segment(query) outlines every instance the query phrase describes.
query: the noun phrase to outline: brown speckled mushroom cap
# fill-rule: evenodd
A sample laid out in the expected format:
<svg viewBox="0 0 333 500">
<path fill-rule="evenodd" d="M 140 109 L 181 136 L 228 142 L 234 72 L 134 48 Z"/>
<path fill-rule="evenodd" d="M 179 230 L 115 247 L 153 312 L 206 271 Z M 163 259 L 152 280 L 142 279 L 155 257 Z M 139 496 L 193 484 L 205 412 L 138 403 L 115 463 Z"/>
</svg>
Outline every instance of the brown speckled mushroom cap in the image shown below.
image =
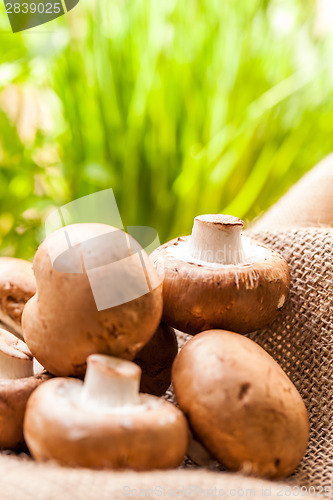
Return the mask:
<svg viewBox="0 0 333 500">
<path fill-rule="evenodd" d="M 173 329 L 165 324 L 161 323 L 151 339 L 137 355 L 133 361 L 140 366 L 142 372 L 140 388 L 140 392 L 152 394 L 158 396 L 162 396 L 170 386 L 171 382 L 171 373 L 172 365 L 178 351 L 178 345 L 176 335 Z"/>
<path fill-rule="evenodd" d="M 26 345 L 11 333 L 0 328 L 0 449 L 15 449 L 23 445 L 23 419 L 27 401 L 31 394 L 41 383 L 50 377 L 46 373 L 34 376 L 33 360 L 32 355 Z"/>
<path fill-rule="evenodd" d="M 0 321 L 10 330 L 17 335 L 22 337 L 21 322 L 21 317 L 25 303 L 36 293 L 36 282 L 33 274 L 32 263 L 22 259 L 7 257 L 0 257 Z"/>
<path fill-rule="evenodd" d="M 128 468 L 137 470 L 164 469 L 178 466 L 184 457 L 188 442 L 188 430 L 186 420 L 181 411 L 166 401 L 151 395 L 139 394 L 140 368 L 132 362 L 101 355 L 91 355 L 88 360 L 88 368 L 84 384 L 79 380 L 59 378 L 51 380 L 34 393 L 29 401 L 24 424 L 24 434 L 31 453 L 39 461 L 53 460 L 62 465 L 102 468 L 121 469 Z"/>
<path fill-rule="evenodd" d="M 146 253 L 133 238 L 122 231 L 104 224 L 83 223 L 70 225 L 60 229 L 47 237 L 36 252 L 33 265 L 37 283 L 37 293 L 26 305 L 22 319 L 24 338 L 32 353 L 45 368 L 54 375 L 63 376 L 71 375 L 83 377 L 86 369 L 86 360 L 89 355 L 95 353 L 109 354 L 132 360 L 149 340 L 159 325 L 162 312 L 162 284 Z M 102 308 L 97 308 L 96 295 L 105 303 Z M 114 299 L 119 300 L 118 305 L 114 305 Z"/>
<path fill-rule="evenodd" d="M 196 217 L 191 236 L 177 238 L 161 246 L 152 253 L 151 258 L 160 276 L 164 278 L 163 289 L 163 321 L 173 327 L 187 333 L 193 334 L 212 328 L 222 328 L 242 333 L 253 331 L 262 327 L 273 319 L 286 300 L 288 294 L 290 281 L 288 265 L 281 255 L 259 242 L 241 234 L 243 221 L 235 217 L 217 214 Z"/>
<path fill-rule="evenodd" d="M 272 478 L 284 477 L 292 473 L 304 455 L 308 443 L 309 433 L 309 425 L 307 413 L 303 400 L 294 385 L 274 359 L 257 344 L 243 335 L 221 330 L 209 330 L 196 335 L 182 348 L 173 365 L 172 380 L 176 398 L 180 407 L 187 416 L 191 427 L 196 437 L 217 460 L 229 469 Z"/>
</svg>

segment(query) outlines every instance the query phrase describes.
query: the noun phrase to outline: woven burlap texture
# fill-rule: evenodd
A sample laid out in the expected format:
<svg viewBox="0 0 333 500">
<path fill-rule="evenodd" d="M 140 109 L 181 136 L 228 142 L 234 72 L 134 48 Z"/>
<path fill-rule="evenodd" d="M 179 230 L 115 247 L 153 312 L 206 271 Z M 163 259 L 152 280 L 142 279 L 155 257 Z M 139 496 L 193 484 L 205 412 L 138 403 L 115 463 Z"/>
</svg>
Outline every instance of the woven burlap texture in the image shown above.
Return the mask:
<svg viewBox="0 0 333 500">
<path fill-rule="evenodd" d="M 311 430 L 310 442 L 306 455 L 296 471 L 285 483 L 306 487 L 316 487 L 316 495 L 323 494 L 321 488 L 333 486 L 333 316 L 333 229 L 309 229 L 273 232 L 252 235 L 283 254 L 289 264 L 291 273 L 291 290 L 285 306 L 270 326 L 249 336 L 271 354 L 287 373 L 303 397 L 309 414 Z M 184 462 L 182 470 L 139 474 L 132 472 L 120 473 L 65 469 L 51 465 L 39 465 L 29 460 L 23 460 L 19 457 L 0 455 L 1 499 L 12 500 L 24 498 L 64 500 L 78 498 L 109 500 L 139 495 L 138 490 L 146 491 L 144 496 L 161 496 L 155 488 L 159 487 L 172 489 L 163 495 L 170 498 L 173 489 L 185 488 L 180 496 L 203 498 L 203 489 L 219 489 L 225 491 L 224 498 L 238 498 L 252 496 L 263 496 L 262 488 L 272 488 L 266 496 L 273 498 L 280 496 L 290 496 L 279 484 L 222 472 L 212 472 L 198 469 L 189 461 Z M 189 336 L 179 335 L 180 344 Z M 256 493 L 240 493 L 254 488 Z M 190 496 L 188 488 L 194 486 Z M 174 397 L 169 391 L 168 398 Z"/>
<path fill-rule="evenodd" d="M 273 323 L 268 328 L 248 335 L 274 357 L 292 380 L 302 396 L 308 411 L 310 422 L 310 440 L 307 453 L 293 477 L 298 484 L 322 486 L 327 485 L 332 486 L 333 478 L 333 229 L 303 229 L 273 234 L 269 233 L 254 236 L 280 252 L 289 263 L 291 274 L 291 288 L 287 303 Z"/>
<path fill-rule="evenodd" d="M 306 455 L 295 474 L 294 478 L 299 484 L 316 485 L 332 485 L 333 475 L 333 230 L 305 229 L 291 232 L 287 234 L 282 233 L 261 235 L 256 236 L 281 252 L 291 267 L 291 288 L 288 302 L 275 321 L 266 329 L 249 336 L 257 342 L 275 358 L 292 380 L 304 399 L 310 419 L 310 441 Z"/>
</svg>

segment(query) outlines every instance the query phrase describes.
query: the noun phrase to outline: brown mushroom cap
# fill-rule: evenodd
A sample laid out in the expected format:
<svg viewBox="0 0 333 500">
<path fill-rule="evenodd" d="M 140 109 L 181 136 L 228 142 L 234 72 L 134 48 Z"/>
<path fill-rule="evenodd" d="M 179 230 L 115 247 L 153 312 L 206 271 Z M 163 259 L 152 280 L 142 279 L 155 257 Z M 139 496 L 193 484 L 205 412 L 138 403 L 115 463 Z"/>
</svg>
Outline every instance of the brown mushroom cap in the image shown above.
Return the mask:
<svg viewBox="0 0 333 500">
<path fill-rule="evenodd" d="M 158 396 L 162 396 L 170 386 L 171 382 L 171 373 L 172 365 L 178 351 L 178 345 L 176 335 L 173 329 L 163 323 L 161 323 L 151 339 L 137 355 L 133 361 L 142 369 L 140 392 L 152 394 Z"/>
<path fill-rule="evenodd" d="M 309 424 L 306 408 L 300 395 L 290 380 L 273 358 L 252 340 L 236 333 L 219 330 L 210 330 L 193 337 L 182 349 L 174 361 L 172 378 L 175 394 L 180 407 L 185 413 L 196 436 L 210 453 L 222 464 L 232 470 L 239 470 L 257 475 L 277 478 L 289 475 L 296 467 L 305 453 L 309 436 Z"/>
<path fill-rule="evenodd" d="M 25 303 L 36 293 L 36 284 L 32 268 L 32 263 L 25 260 L 8 257 L 0 257 L 0 320 L 6 327 L 11 330 L 17 335 L 22 336 L 21 323 L 21 317 Z"/>
<path fill-rule="evenodd" d="M 41 383 L 50 377 L 46 373 L 33 376 L 33 358 L 28 348 L 23 342 L 7 331 L 0 329 L 0 449 L 16 449 L 22 446 L 24 441 L 23 434 L 23 419 L 27 401 L 31 394 Z"/>
<path fill-rule="evenodd" d="M 271 321 L 285 302 L 289 291 L 290 278 L 288 266 L 282 256 L 265 245 L 246 236 L 239 235 L 244 222 L 234 217 L 217 214 L 196 217 L 192 235 L 174 239 L 155 250 L 151 255 L 151 259 L 163 280 L 163 322 L 186 333 L 194 334 L 212 328 L 222 328 L 240 333 L 246 333 L 260 328 Z"/>
<path fill-rule="evenodd" d="M 27 304 L 24 310 L 22 321 L 24 337 L 32 353 L 47 370 L 55 375 L 64 376 L 71 375 L 83 377 L 86 369 L 86 360 L 89 355 L 97 352 L 132 359 L 149 340 L 158 326 L 162 312 L 162 285 L 144 250 L 133 238 L 122 231 L 107 225 L 87 223 L 67 226 L 48 236 L 37 250 L 34 260 L 34 268 L 38 292 Z M 94 274 L 95 286 L 94 291 L 107 301 L 109 294 L 123 302 L 115 306 L 98 310 L 94 297 L 90 273 Z M 110 261 L 119 269 L 105 282 L 104 277 L 108 272 Z M 133 299 L 127 299 L 137 287 L 140 291 Z M 57 256 L 53 261 L 51 256 Z"/>
<path fill-rule="evenodd" d="M 115 358 L 109 358 L 112 365 L 101 370 L 99 374 L 89 372 L 93 360 L 98 366 L 106 356 L 97 355 L 89 357 L 87 376 L 84 384 L 79 380 L 59 378 L 50 381 L 39 388 L 29 400 L 24 423 L 24 434 L 31 453 L 39 461 L 53 460 L 62 465 L 119 469 L 129 468 L 137 470 L 164 469 L 178 466 L 186 453 L 188 441 L 188 430 L 186 420 L 181 411 L 171 404 L 162 399 L 137 393 L 140 371 L 139 367 L 133 363 L 117 359 L 118 366 L 114 363 Z M 92 377 L 91 382 L 87 382 L 88 375 Z M 85 388 L 91 384 L 90 390 Z"/>
</svg>

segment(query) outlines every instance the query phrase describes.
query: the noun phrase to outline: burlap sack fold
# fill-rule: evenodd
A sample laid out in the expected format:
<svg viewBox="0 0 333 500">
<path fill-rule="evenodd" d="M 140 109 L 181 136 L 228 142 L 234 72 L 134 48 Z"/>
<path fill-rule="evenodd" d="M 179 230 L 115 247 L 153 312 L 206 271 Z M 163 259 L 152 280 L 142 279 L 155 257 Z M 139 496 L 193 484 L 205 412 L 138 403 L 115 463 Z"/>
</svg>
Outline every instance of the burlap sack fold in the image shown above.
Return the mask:
<svg viewBox="0 0 333 500">
<path fill-rule="evenodd" d="M 290 377 L 303 397 L 310 417 L 311 437 L 306 456 L 293 476 L 282 485 L 223 472 L 210 472 L 198 469 L 145 473 L 124 472 L 120 473 L 66 469 L 51 465 L 39 465 L 29 460 L 23 460 L 18 457 L 0 455 L 1 498 L 6 500 L 27 499 L 41 500 L 52 499 L 70 500 L 82 498 L 99 500 L 138 497 L 140 488 L 146 497 L 171 497 L 173 489 L 182 492 L 177 495 L 193 498 L 204 498 L 203 491 L 217 489 L 225 494 L 209 495 L 226 498 L 234 498 L 291 496 L 288 484 L 295 484 L 297 489 L 303 486 L 303 494 L 312 486 L 310 493 L 314 496 L 324 496 L 324 487 L 333 489 L 333 296 L 333 230 L 311 228 L 252 235 L 282 253 L 288 262 L 291 270 L 291 288 L 289 297 L 282 311 L 269 327 L 249 335 L 272 355 Z M 190 486 L 197 487 L 189 493 Z M 185 337 L 179 336 L 182 343 Z M 266 487 L 267 495 L 263 493 Z"/>
<path fill-rule="evenodd" d="M 251 224 L 255 231 L 259 232 L 273 228 L 281 230 L 304 227 L 333 226 L 333 152 L 315 166 L 307 173 L 280 199 L 258 220 Z"/>
<path fill-rule="evenodd" d="M 128 498 L 188 498 L 192 500 L 207 498 L 237 499 L 241 498 L 248 499 L 267 497 L 272 500 L 277 500 L 286 494 L 290 496 L 292 489 L 284 484 L 244 477 L 237 474 L 212 472 L 203 470 L 183 470 L 143 473 L 123 472 L 92 471 L 85 469 L 78 469 L 62 468 L 51 465 L 44 465 L 36 464 L 29 460 L 23 460 L 19 458 L 0 456 L 0 471 L 1 475 L 0 496 L 1 500 L 121 500 Z M 297 494 L 302 495 L 300 489 Z"/>
</svg>

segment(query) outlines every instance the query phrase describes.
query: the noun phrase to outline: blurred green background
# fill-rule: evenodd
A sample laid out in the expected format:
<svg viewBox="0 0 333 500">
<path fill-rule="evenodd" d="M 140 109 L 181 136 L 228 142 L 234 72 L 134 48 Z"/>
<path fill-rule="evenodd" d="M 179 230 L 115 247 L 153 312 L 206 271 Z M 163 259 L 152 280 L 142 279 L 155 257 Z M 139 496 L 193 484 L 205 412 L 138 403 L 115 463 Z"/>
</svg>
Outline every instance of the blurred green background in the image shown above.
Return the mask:
<svg viewBox="0 0 333 500">
<path fill-rule="evenodd" d="M 82 196 L 112 187 L 125 225 L 150 225 L 158 230 L 161 241 L 190 232 L 194 216 L 203 213 L 226 212 L 249 220 L 257 216 L 277 199 L 306 171 L 333 149 L 333 42 L 327 21 L 329 16 L 317 2 L 308 0 L 82 0 L 73 11 L 60 19 L 26 32 L 12 35 L 3 4 L 0 6 L 0 254 L 31 258 L 43 236 L 43 222 L 52 209 Z"/>
</svg>

